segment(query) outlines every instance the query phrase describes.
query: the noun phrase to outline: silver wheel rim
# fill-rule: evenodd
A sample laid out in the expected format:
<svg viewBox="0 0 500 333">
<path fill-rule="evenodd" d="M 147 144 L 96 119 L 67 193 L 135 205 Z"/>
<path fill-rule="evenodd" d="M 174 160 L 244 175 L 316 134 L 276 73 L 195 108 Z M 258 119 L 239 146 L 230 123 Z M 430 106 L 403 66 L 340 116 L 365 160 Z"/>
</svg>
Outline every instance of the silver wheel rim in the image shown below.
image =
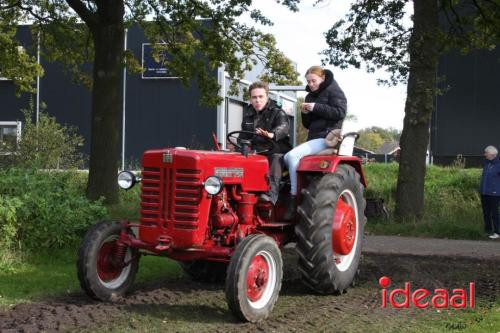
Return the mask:
<svg viewBox="0 0 500 333">
<path fill-rule="evenodd" d="M 116 289 L 120 287 L 125 282 L 129 275 L 131 267 L 131 265 L 130 264 L 125 267 L 122 270 L 119 276 L 116 278 L 110 281 L 103 281 L 97 273 L 97 277 L 99 281 L 105 288 L 110 289 Z M 107 238 L 102 242 L 101 246 L 106 243 L 112 241 L 118 240 L 119 237 L 116 235 L 112 235 Z M 127 248 L 124 260 L 125 262 L 129 261 L 132 255 L 130 248 Z"/>
<path fill-rule="evenodd" d="M 277 271 L 276 262 L 274 258 L 270 252 L 263 250 L 259 252 L 253 257 L 262 256 L 266 262 L 269 268 L 269 276 L 267 284 L 263 293 L 260 299 L 254 302 L 251 301 L 247 298 L 249 305 L 254 309 L 261 309 L 265 307 L 271 299 L 275 290 L 277 281 Z M 246 284 L 246 279 L 248 272 L 245 275 L 245 286 Z"/>
</svg>

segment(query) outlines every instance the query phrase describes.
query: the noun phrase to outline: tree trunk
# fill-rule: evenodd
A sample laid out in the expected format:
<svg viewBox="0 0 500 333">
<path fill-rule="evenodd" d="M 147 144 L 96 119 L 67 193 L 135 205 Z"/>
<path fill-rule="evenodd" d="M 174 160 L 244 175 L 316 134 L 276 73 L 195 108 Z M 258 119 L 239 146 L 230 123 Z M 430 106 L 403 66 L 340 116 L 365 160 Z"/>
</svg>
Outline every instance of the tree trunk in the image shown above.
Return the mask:
<svg viewBox="0 0 500 333">
<path fill-rule="evenodd" d="M 122 1 L 102 2 L 99 8 L 98 22 L 91 28 L 95 50 L 95 56 L 93 70 L 92 105 L 91 120 L 91 143 L 89 167 L 89 175 L 87 187 L 87 198 L 94 200 L 104 196 L 106 204 L 118 203 L 117 173 L 118 169 L 120 128 L 122 112 L 122 96 L 121 85 L 124 27 L 123 17 L 124 11 Z"/>
<path fill-rule="evenodd" d="M 404 124 L 400 142 L 401 150 L 396 199 L 396 216 L 402 218 L 419 218 L 423 215 L 424 203 L 424 184 L 426 169 L 426 154 L 429 138 L 429 127 L 434 104 L 436 89 L 436 78 L 438 55 L 437 49 L 438 13 L 438 0 L 414 0 L 414 25 L 409 47 L 410 59 L 410 69 L 407 90 Z"/>
</svg>

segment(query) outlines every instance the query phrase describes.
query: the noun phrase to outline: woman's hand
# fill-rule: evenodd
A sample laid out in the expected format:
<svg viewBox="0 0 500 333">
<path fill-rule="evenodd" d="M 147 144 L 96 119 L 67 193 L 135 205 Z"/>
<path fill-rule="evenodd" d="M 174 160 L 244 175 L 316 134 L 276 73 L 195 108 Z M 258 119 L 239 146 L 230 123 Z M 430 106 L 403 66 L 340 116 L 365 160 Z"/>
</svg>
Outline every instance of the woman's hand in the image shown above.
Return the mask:
<svg viewBox="0 0 500 333">
<path fill-rule="evenodd" d="M 315 103 L 303 103 L 301 107 L 303 113 L 307 113 L 313 110 L 314 106 Z"/>
<path fill-rule="evenodd" d="M 267 131 L 260 128 L 256 128 L 255 132 L 257 133 L 255 134 L 262 136 L 267 137 L 271 139 L 275 138 L 274 137 L 274 133 L 270 132 Z"/>
</svg>

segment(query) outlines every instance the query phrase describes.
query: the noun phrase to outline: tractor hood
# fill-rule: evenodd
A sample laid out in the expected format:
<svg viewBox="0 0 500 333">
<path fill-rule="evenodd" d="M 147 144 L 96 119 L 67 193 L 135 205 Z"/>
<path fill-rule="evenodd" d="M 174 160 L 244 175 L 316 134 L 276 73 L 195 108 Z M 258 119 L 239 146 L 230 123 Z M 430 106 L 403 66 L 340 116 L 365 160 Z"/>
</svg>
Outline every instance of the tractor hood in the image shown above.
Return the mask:
<svg viewBox="0 0 500 333">
<path fill-rule="evenodd" d="M 166 149 L 149 150 L 144 153 L 142 159 L 142 165 L 145 172 L 148 168 L 171 169 L 176 169 L 178 174 L 187 175 L 193 175 L 198 180 L 197 183 L 201 186 L 207 177 L 213 176 L 217 176 L 221 178 L 226 185 L 239 184 L 243 192 L 260 191 L 267 191 L 268 187 L 267 175 L 268 167 L 268 161 L 266 157 L 261 155 L 250 155 L 246 157 L 239 153 L 233 152 L 225 152 L 194 150 L 180 148 L 164 148 Z"/>
</svg>

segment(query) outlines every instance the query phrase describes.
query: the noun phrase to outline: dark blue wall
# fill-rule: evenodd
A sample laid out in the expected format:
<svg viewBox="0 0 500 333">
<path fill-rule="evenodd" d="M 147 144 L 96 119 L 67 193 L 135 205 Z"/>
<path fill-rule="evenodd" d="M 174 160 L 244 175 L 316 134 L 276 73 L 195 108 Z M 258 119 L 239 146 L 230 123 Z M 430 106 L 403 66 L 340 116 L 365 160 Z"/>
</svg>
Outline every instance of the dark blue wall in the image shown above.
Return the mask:
<svg viewBox="0 0 500 333">
<path fill-rule="evenodd" d="M 442 57 L 439 63 L 438 75 L 444 79 L 440 87 L 445 89 L 444 94 L 437 97 L 435 111 L 433 115 L 431 130 L 431 149 L 436 163 L 446 163 L 459 154 L 466 156 L 480 156 L 486 146 L 491 145 L 500 146 L 500 50 L 498 46 L 494 51 L 474 51 L 465 57 L 457 52 L 453 52 Z"/>
<path fill-rule="evenodd" d="M 126 82 L 126 147 L 125 152 L 127 163 L 138 161 L 144 150 L 169 146 L 186 146 L 194 148 L 211 148 L 211 133 L 216 132 L 217 120 L 216 108 L 200 107 L 200 93 L 195 83 L 189 88 L 185 88 L 178 79 L 142 79 L 140 74 L 128 74 Z M 55 116 L 60 123 L 77 126 L 79 132 L 85 139 L 85 145 L 81 150 L 88 154 L 90 145 L 90 128 L 91 94 L 87 88 L 73 82 L 70 76 L 61 65 L 47 62 L 42 59 L 45 74 L 41 79 L 40 98 L 47 106 L 47 111 L 50 115 Z M 0 81 L 0 121 L 22 120 L 20 109 L 28 106 L 29 96 L 24 95 L 20 98 L 14 97 L 15 88 L 11 81 Z M 140 28 L 134 27 L 129 30 L 127 41 L 128 46 L 140 62 L 142 55 L 142 43 L 147 42 Z M 31 45 L 29 27 L 21 26 L 17 35 L 23 45 Z"/>
</svg>

